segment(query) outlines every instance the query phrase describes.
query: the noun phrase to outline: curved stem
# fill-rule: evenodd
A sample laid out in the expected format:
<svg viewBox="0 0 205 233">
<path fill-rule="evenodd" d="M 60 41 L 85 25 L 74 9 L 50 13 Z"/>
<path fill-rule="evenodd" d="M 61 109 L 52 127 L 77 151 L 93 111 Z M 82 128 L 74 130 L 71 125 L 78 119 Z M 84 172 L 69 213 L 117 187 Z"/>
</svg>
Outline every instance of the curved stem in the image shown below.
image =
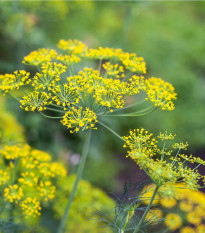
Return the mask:
<svg viewBox="0 0 205 233">
<path fill-rule="evenodd" d="M 65 111 L 57 109 L 49 108 L 51 107 L 46 107 L 47 110 L 49 110 L 57 112 L 64 113 L 65 115 Z"/>
<path fill-rule="evenodd" d="M 64 116 L 59 117 L 55 117 L 46 115 L 43 113 L 39 111 L 40 114 L 47 118 L 54 119 L 62 119 L 63 117 Z"/>
<path fill-rule="evenodd" d="M 20 99 L 16 97 L 12 94 L 9 92 L 7 93 L 13 98 L 18 101 L 20 101 Z"/>
<path fill-rule="evenodd" d="M 137 226 L 133 233 L 137 233 L 140 229 L 140 228 L 144 222 L 145 219 L 150 209 L 156 195 L 159 188 L 157 185 L 154 191 L 151 199 L 147 207 L 145 212 L 144 213 Z"/>
<path fill-rule="evenodd" d="M 126 140 L 124 139 L 114 131 L 109 127 L 103 123 L 98 121 L 99 125 L 100 124 L 111 132 L 119 138 L 124 141 Z"/>
<path fill-rule="evenodd" d="M 91 137 L 91 128 L 86 135 L 85 143 L 83 149 L 81 160 L 78 168 L 75 182 L 69 198 L 67 205 L 65 209 L 65 211 L 60 223 L 57 233 L 63 233 L 65 227 L 66 221 L 68 217 L 71 205 L 75 195 L 80 180 L 83 172 L 86 160 L 88 154 L 88 150 L 90 145 Z"/>
<path fill-rule="evenodd" d="M 133 117 L 146 115 L 155 111 L 157 108 L 153 108 L 155 109 L 151 109 L 146 111 L 141 111 L 125 114 L 117 114 L 115 115 L 116 114 L 110 115 L 101 115 L 99 116 L 106 117 Z"/>
</svg>

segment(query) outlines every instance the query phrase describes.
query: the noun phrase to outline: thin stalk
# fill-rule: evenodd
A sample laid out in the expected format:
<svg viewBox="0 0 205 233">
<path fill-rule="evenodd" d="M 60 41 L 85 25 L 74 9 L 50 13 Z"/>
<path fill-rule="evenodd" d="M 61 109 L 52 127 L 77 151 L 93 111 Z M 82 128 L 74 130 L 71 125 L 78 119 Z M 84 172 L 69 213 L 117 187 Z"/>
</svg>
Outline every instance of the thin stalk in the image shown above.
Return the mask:
<svg viewBox="0 0 205 233">
<path fill-rule="evenodd" d="M 119 109 L 114 109 L 112 113 L 125 110 L 136 106 L 141 104 L 145 102 L 145 100 L 139 102 L 137 102 L 133 104 L 131 104 Z M 99 115 L 101 115 L 105 112 L 100 112 Z M 145 110 L 140 110 L 143 111 Z"/>
<path fill-rule="evenodd" d="M 65 211 L 60 223 L 57 233 L 63 233 L 64 231 L 65 225 L 69 214 L 70 208 L 76 192 L 77 190 L 78 185 L 82 175 L 84 168 L 87 157 L 90 144 L 91 138 L 91 128 L 86 135 L 85 143 L 83 149 L 81 160 L 78 168 L 75 182 L 69 198 L 68 201 L 67 205 L 65 209 Z"/>
<path fill-rule="evenodd" d="M 8 92 L 11 97 L 18 101 L 20 101 L 20 99 L 19 98 L 14 96 L 14 95 L 9 92 Z"/>
<path fill-rule="evenodd" d="M 55 117 L 46 115 L 43 113 L 39 111 L 40 114 L 47 118 L 52 119 L 62 119 L 63 117 L 64 116 L 59 117 Z"/>
<path fill-rule="evenodd" d="M 193 170 L 193 171 L 197 169 L 201 164 L 198 164 Z"/>
<path fill-rule="evenodd" d="M 100 59 L 99 61 L 98 70 L 99 74 L 100 73 L 102 64 L 102 60 L 104 59 Z"/>
<path fill-rule="evenodd" d="M 50 107 L 46 107 L 47 110 L 55 111 L 56 112 L 65 113 L 65 111 L 51 108 Z"/>
<path fill-rule="evenodd" d="M 163 146 L 162 152 L 163 152 L 161 156 L 161 160 L 163 160 L 164 159 L 164 155 L 165 151 L 164 152 L 165 149 L 166 141 L 165 139 Z"/>
<path fill-rule="evenodd" d="M 133 117 L 146 115 L 155 111 L 157 108 L 155 108 L 153 109 L 148 111 L 148 110 L 144 112 L 142 111 L 135 112 L 127 114 L 115 114 L 111 115 L 110 113 L 110 115 L 106 114 L 108 115 L 99 115 L 102 117 Z"/>
<path fill-rule="evenodd" d="M 157 185 L 156 187 L 153 194 L 151 199 L 147 207 L 145 212 L 144 213 L 137 226 L 133 233 L 137 233 L 140 229 L 140 228 L 144 222 L 145 219 L 150 209 L 156 195 L 159 188 Z"/>
<path fill-rule="evenodd" d="M 175 160 L 177 157 L 180 151 L 180 149 L 178 149 L 176 156 L 174 157 L 174 161 L 173 159 L 172 165 L 174 165 L 176 161 Z"/>
<path fill-rule="evenodd" d="M 122 47 L 123 49 L 125 45 L 127 40 L 128 33 L 131 17 L 131 13 L 132 9 L 129 5 L 126 9 L 124 20 L 124 23 L 122 33 Z"/>
<path fill-rule="evenodd" d="M 122 140 L 125 141 L 125 139 L 124 139 L 114 131 L 109 127 L 103 123 L 98 121 L 98 123 L 107 129 L 111 132 L 116 136 Z"/>
</svg>

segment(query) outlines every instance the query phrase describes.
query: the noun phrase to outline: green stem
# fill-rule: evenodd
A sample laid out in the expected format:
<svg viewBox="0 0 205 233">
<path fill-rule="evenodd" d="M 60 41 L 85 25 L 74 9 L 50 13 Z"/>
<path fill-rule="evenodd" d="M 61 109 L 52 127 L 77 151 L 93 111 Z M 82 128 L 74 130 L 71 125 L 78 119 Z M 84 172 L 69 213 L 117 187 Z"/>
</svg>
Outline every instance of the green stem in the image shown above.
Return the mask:
<svg viewBox="0 0 205 233">
<path fill-rule="evenodd" d="M 122 47 L 123 49 L 127 41 L 128 32 L 130 23 L 131 15 L 131 13 L 132 9 L 129 5 L 126 9 L 125 15 L 123 28 L 122 33 Z"/>
<path fill-rule="evenodd" d="M 10 96 L 19 102 L 20 100 L 20 99 L 16 97 L 12 94 L 9 92 L 8 92 Z"/>
<path fill-rule="evenodd" d="M 52 108 L 48 107 L 45 108 L 48 110 L 55 111 L 56 112 L 65 113 L 65 111 Z"/>
<path fill-rule="evenodd" d="M 102 64 L 102 60 L 104 59 L 100 59 L 99 61 L 98 70 L 99 74 L 100 73 Z"/>
<path fill-rule="evenodd" d="M 150 209 L 156 195 L 159 188 L 157 185 L 156 187 L 153 194 L 151 199 L 147 207 L 147 208 L 139 222 L 136 228 L 133 233 L 137 233 L 140 229 L 140 228 L 144 222 L 145 219 Z"/>
<path fill-rule="evenodd" d="M 145 110 L 143 111 L 139 111 L 131 113 L 125 114 L 115 114 L 111 115 L 111 114 L 104 115 L 100 115 L 100 116 L 105 117 L 130 117 L 143 116 L 151 113 L 155 111 L 157 108 L 152 109 L 148 108 L 151 110 L 147 110 L 147 108 L 145 112 Z"/>
<path fill-rule="evenodd" d="M 63 233 L 64 231 L 65 225 L 69 214 L 70 208 L 76 192 L 77 190 L 78 185 L 82 175 L 84 168 L 86 160 L 88 153 L 90 143 L 91 139 L 91 128 L 86 135 L 85 143 L 83 149 L 81 160 L 78 168 L 75 182 L 69 198 L 67 205 L 65 209 L 65 211 L 60 223 L 57 233 Z"/>
<path fill-rule="evenodd" d="M 46 115 L 43 113 L 39 111 L 40 114 L 47 118 L 52 119 L 62 119 L 63 117 L 64 116 L 59 117 L 55 117 Z"/>
<path fill-rule="evenodd" d="M 126 140 L 124 139 L 114 131 L 109 127 L 103 123 L 98 121 L 98 123 L 107 129 L 119 138 L 124 141 Z"/>
</svg>

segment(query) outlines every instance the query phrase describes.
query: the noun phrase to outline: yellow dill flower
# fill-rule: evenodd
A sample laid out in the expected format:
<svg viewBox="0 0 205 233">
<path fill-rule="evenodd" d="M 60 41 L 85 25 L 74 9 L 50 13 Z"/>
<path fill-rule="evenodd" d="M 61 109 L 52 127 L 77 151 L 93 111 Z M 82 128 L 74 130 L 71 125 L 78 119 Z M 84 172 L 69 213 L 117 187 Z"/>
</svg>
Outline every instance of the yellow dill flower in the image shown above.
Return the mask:
<svg viewBox="0 0 205 233">
<path fill-rule="evenodd" d="M 21 173 L 21 175 L 19 176 L 21 176 L 18 180 L 19 183 L 23 186 L 27 186 L 32 187 L 37 185 L 38 179 L 35 173 L 33 172 L 23 172 L 25 173 Z"/>
<path fill-rule="evenodd" d="M 201 225 L 197 226 L 197 230 L 196 228 L 197 233 L 204 233 L 205 231 L 205 224 L 199 224 Z"/>
<path fill-rule="evenodd" d="M 205 165 L 205 161 L 198 157 L 194 157 L 193 155 L 188 156 L 184 154 L 179 154 L 180 157 L 187 161 L 191 163 L 197 163 L 203 165 Z"/>
<path fill-rule="evenodd" d="M 53 184 L 49 181 L 48 181 L 43 182 L 42 180 L 37 188 L 39 192 L 40 197 L 46 202 L 49 200 L 54 198 L 55 196 L 56 187 L 51 185 Z"/>
<path fill-rule="evenodd" d="M 176 184 L 162 186 L 159 191 L 155 197 L 153 204 L 157 207 L 159 207 L 162 212 L 164 217 L 170 214 L 178 215 L 182 219 L 182 224 L 177 227 L 178 228 L 174 227 L 174 229 L 168 228 L 172 231 L 179 230 L 179 232 L 186 231 L 182 229 L 187 229 L 187 233 L 189 229 L 188 226 L 192 225 L 191 232 L 202 233 L 205 225 L 203 224 L 205 220 L 204 212 L 205 210 L 205 193 L 198 191 L 194 191 L 186 188 L 186 185 L 183 183 L 178 183 Z M 147 205 L 148 204 L 156 186 L 149 185 L 144 187 L 140 200 Z M 173 190 L 172 198 L 164 196 L 164 189 L 171 186 Z"/>
<path fill-rule="evenodd" d="M 180 233 L 196 233 L 196 232 L 192 227 L 186 226 L 187 227 L 183 227 L 180 231 Z"/>
<path fill-rule="evenodd" d="M 10 177 L 7 171 L 0 170 L 0 185 L 2 185 L 6 184 L 6 183 L 10 178 Z"/>
<path fill-rule="evenodd" d="M 66 169 L 59 163 L 54 162 L 50 165 L 51 167 L 50 168 L 52 173 L 56 176 L 56 175 L 59 176 L 65 177 L 67 173 Z"/>
<path fill-rule="evenodd" d="M 168 150 L 165 146 L 166 140 L 173 140 L 173 135 L 166 134 L 159 133 L 161 134 L 155 138 L 154 136 L 143 129 L 138 129 L 136 130 L 131 130 L 128 136 L 122 137 L 125 141 L 124 148 L 129 148 L 128 154 L 127 156 L 131 157 L 149 176 L 153 181 L 155 183 L 160 186 L 165 184 L 168 182 L 176 183 L 180 178 L 189 188 L 194 190 L 199 188 L 198 181 L 204 179 L 204 176 L 200 175 L 196 169 L 191 169 L 183 165 L 180 157 L 185 157 L 180 154 L 180 149 L 186 148 L 187 144 L 178 144 L 182 146 L 175 147 L 175 143 L 173 147 L 179 149 L 176 153 L 171 150 Z M 156 138 L 160 139 L 164 144 L 162 147 Z M 192 159 L 192 155 L 186 157 L 190 160 Z M 203 163 L 201 159 L 199 165 Z M 198 161 L 195 158 L 194 162 Z"/>
<path fill-rule="evenodd" d="M 60 81 L 60 75 L 66 71 L 66 66 L 65 66 L 60 63 L 55 63 L 57 62 L 52 63 L 50 62 L 46 62 L 48 63 L 43 63 L 41 69 L 42 69 L 41 73 L 36 73 L 36 76 L 35 74 L 34 79 L 32 85 L 36 90 L 40 89 L 44 90 L 47 88 L 49 91 L 55 86 L 56 82 Z"/>
<path fill-rule="evenodd" d="M 60 54 L 61 55 L 58 55 L 56 59 L 60 61 L 67 66 L 69 66 L 73 64 L 77 63 L 81 61 L 81 60 L 82 59 L 77 56 L 73 54 L 68 55 L 64 55 Z"/>
<path fill-rule="evenodd" d="M 42 151 L 38 150 L 33 150 L 27 145 L 6 145 L 1 148 L 0 154 L 0 186 L 2 184 L 4 201 L 6 203 L 8 202 L 13 203 L 12 209 L 19 211 L 21 206 L 22 213 L 27 217 L 28 216 L 33 217 L 39 215 L 41 210 L 40 201 L 45 203 L 53 198 L 54 198 L 56 189 L 54 185 L 58 179 L 66 176 L 66 169 L 60 164 L 56 162 L 52 163 L 50 155 Z"/>
<path fill-rule="evenodd" d="M 31 81 L 30 77 L 29 79 L 30 74 L 24 70 L 18 70 L 20 71 L 16 71 L 12 74 L 10 74 L 0 75 L 0 90 L 4 91 L 6 94 L 9 90 L 10 91 L 17 89 L 18 90 L 21 86 L 28 85 Z"/>
<path fill-rule="evenodd" d="M 73 129 L 74 127 L 74 130 L 69 131 L 72 132 L 78 132 L 80 129 L 83 130 L 90 128 L 92 129 L 96 129 L 95 125 L 97 121 L 97 117 L 95 113 L 88 108 L 87 107 L 84 111 L 82 107 L 81 106 L 78 110 L 74 107 L 72 107 L 71 110 L 67 111 L 63 117 L 63 120 L 61 121 L 63 125 L 67 126 L 68 129 Z"/>
<path fill-rule="evenodd" d="M 7 189 L 6 187 L 4 190 L 4 197 L 6 201 L 7 199 L 10 203 L 14 203 L 12 202 L 18 203 L 18 201 L 20 201 L 24 195 L 23 192 L 23 188 L 18 186 L 19 185 L 15 184 L 13 185 L 9 185 Z"/>
<path fill-rule="evenodd" d="M 26 56 L 22 62 L 25 64 L 29 64 L 37 66 L 41 64 L 42 63 L 46 62 L 50 62 L 54 60 L 56 58 L 57 54 L 57 52 L 56 51 L 52 49 L 48 49 L 42 48 L 43 49 L 39 49 L 36 51 L 31 52 L 30 54 Z"/>
<path fill-rule="evenodd" d="M 113 57 L 117 54 L 115 54 L 115 49 L 106 47 L 106 48 L 99 47 L 98 49 L 93 49 L 91 48 L 87 50 L 85 56 L 90 58 L 93 59 L 100 59 L 100 60 L 104 59 L 108 59 Z"/>
<path fill-rule="evenodd" d="M 175 143 L 173 146 L 174 149 L 179 149 L 182 150 L 180 149 L 187 150 L 188 145 L 189 145 L 187 141 L 184 145 L 184 143 Z"/>
<path fill-rule="evenodd" d="M 41 208 L 40 203 L 36 198 L 27 197 L 24 201 L 21 202 L 20 206 L 22 209 L 23 214 L 27 217 L 35 217 L 40 215 Z"/>
<path fill-rule="evenodd" d="M 159 136 L 156 136 L 161 139 L 161 141 L 173 139 L 175 138 L 176 134 L 174 135 L 170 133 L 169 135 L 167 131 L 163 132 L 165 133 L 160 132 Z"/>
<path fill-rule="evenodd" d="M 76 40 L 60 40 L 58 44 L 58 47 L 61 49 L 65 50 L 70 53 L 78 54 L 82 54 L 87 48 L 87 46 L 83 43 L 81 41 L 74 39 Z"/>
<path fill-rule="evenodd" d="M 187 213 L 187 221 L 192 224 L 195 225 L 199 225 L 201 223 L 202 219 L 197 213 L 196 211 L 192 211 L 192 212 Z"/>
<path fill-rule="evenodd" d="M 25 95 L 21 101 L 20 99 L 21 106 L 19 106 L 27 111 L 34 111 L 36 110 L 41 111 L 46 110 L 46 105 L 50 105 L 52 102 L 53 101 L 49 101 L 51 97 L 51 94 L 47 94 L 46 92 L 33 91 L 35 92 L 33 92 L 26 96 Z"/>
<path fill-rule="evenodd" d="M 14 142 L 18 141 L 19 142 L 25 142 L 24 129 L 18 122 L 14 116 L 14 115 L 8 112 L 6 108 L 5 98 L 1 97 L 3 98 L 0 98 L 0 107 L 1 111 L 0 120 L 0 130 L 1 128 L 0 134 L 1 142 L 3 137 L 4 139 L 5 144 L 7 141 Z"/>
<path fill-rule="evenodd" d="M 50 164 L 45 162 L 41 162 L 40 164 L 39 162 L 38 169 L 39 173 L 44 177 L 54 177 L 55 175 L 51 170 Z"/>
<path fill-rule="evenodd" d="M 114 64 L 114 65 L 109 62 L 106 62 L 106 63 L 102 65 L 105 70 L 107 71 L 107 75 L 108 75 L 115 78 L 124 78 L 125 76 L 124 71 L 124 67 L 122 66 L 117 65 L 119 64 Z"/>
<path fill-rule="evenodd" d="M 51 159 L 51 157 L 48 153 L 38 150 L 35 149 L 31 151 L 31 156 L 35 159 L 41 162 L 49 162 Z"/>
<path fill-rule="evenodd" d="M 174 213 L 169 213 L 171 214 L 167 214 L 165 222 L 165 225 L 172 231 L 173 231 L 179 228 L 182 224 L 182 220 L 179 215 L 178 215 Z"/>
<path fill-rule="evenodd" d="M 32 169 L 37 168 L 37 167 L 39 163 L 39 161 L 34 159 L 33 157 L 26 157 L 21 159 L 22 168 L 25 170 L 30 169 L 28 170 Z"/>
<path fill-rule="evenodd" d="M 155 148 L 157 147 L 156 144 L 157 142 L 155 138 L 150 138 L 154 135 L 153 134 L 149 134 L 146 130 L 142 128 L 143 129 L 130 130 L 129 132 L 129 136 L 125 136 L 123 137 L 125 140 L 124 148 L 130 148 L 130 151 L 128 151 L 128 156 L 135 160 L 139 159 L 139 162 L 146 157 L 153 156 L 155 153 L 156 155 Z"/>
<path fill-rule="evenodd" d="M 129 95 L 135 95 L 139 93 L 140 91 L 145 89 L 145 81 L 143 76 L 139 76 L 133 75 L 132 78 L 129 79 L 128 88 L 129 86 Z"/>
<path fill-rule="evenodd" d="M 74 105 L 79 102 L 79 94 L 76 88 L 71 86 L 72 85 L 64 84 L 62 85 L 57 85 L 52 91 L 54 94 L 55 96 L 51 99 L 55 101 L 57 105 L 62 105 L 64 108 L 65 111 L 70 105 Z"/>
<path fill-rule="evenodd" d="M 122 63 L 125 67 L 127 69 L 131 71 L 132 72 L 137 72 L 144 73 L 145 75 L 146 71 L 146 63 L 145 63 L 143 58 L 141 57 L 137 57 L 136 54 L 124 53 L 122 53 L 120 57 L 120 59 Z"/>
<path fill-rule="evenodd" d="M 24 157 L 28 155 L 30 148 L 28 145 L 26 145 L 22 147 L 21 147 L 14 145 L 6 145 L 0 150 L 1 156 L 2 156 L 6 159 L 9 160 L 13 160 L 19 157 Z"/>
<path fill-rule="evenodd" d="M 173 100 L 175 100 L 177 95 L 176 94 L 174 90 L 174 88 L 170 83 L 166 82 L 159 78 L 151 77 L 153 78 L 150 78 L 145 81 L 146 91 L 146 92 L 148 96 L 147 100 L 149 100 L 154 103 L 155 106 L 157 107 L 161 107 L 163 111 L 164 110 L 172 110 L 174 109 L 174 105 L 172 101 Z"/>
<path fill-rule="evenodd" d="M 179 207 L 182 211 L 187 212 L 189 212 L 193 210 L 193 204 L 190 203 L 185 200 L 183 200 L 179 203 Z"/>
<path fill-rule="evenodd" d="M 172 208 L 176 206 L 177 202 L 175 198 L 164 198 L 160 200 L 160 203 L 163 207 L 168 208 Z"/>
<path fill-rule="evenodd" d="M 70 217 L 71 215 L 74 221 L 67 221 L 65 232 L 70 232 L 68 231 L 75 232 L 104 233 L 105 229 L 103 228 L 99 228 L 99 225 L 93 224 L 88 220 L 93 219 L 93 209 L 103 210 L 109 213 L 115 208 L 115 201 L 111 198 L 104 192 L 98 188 L 93 186 L 87 181 L 81 179 L 74 199 L 72 205 L 70 212 Z M 56 196 L 53 202 L 53 210 L 55 215 L 60 219 L 64 213 L 64 209 L 61 207 L 66 205 L 68 197 L 71 195 L 72 188 L 76 178 L 76 176 L 72 174 L 58 180 L 58 183 L 56 189 Z M 111 230 L 106 233 L 111 233 Z M 79 222 L 81 224 L 75 224 Z"/>
<path fill-rule="evenodd" d="M 21 107 L 27 111 L 44 111 L 50 105 L 48 109 L 51 114 L 55 112 L 60 114 L 56 118 L 63 118 L 61 122 L 74 132 L 85 130 L 89 128 L 96 129 L 97 118 L 116 112 L 129 109 L 126 105 L 129 101 L 130 96 L 134 101 L 136 95 L 141 92 L 148 94 L 146 99 L 151 101 L 154 104 L 153 108 L 140 110 L 139 112 L 145 114 L 150 112 L 159 107 L 165 110 L 170 110 L 174 109 L 173 101 L 177 98 L 172 85 L 158 78 L 150 78 L 146 80 L 143 76 L 138 76 L 134 73 L 146 73 L 146 64 L 142 58 L 133 53 L 124 52 L 120 49 L 98 47 L 97 49 L 88 48 L 83 42 L 76 40 L 59 40 L 58 47 L 63 50 L 63 54 L 58 54 L 54 49 L 40 49 L 32 52 L 24 58 L 23 63 L 30 64 L 37 66 L 39 70 L 32 79 L 25 78 L 21 83 L 28 84 L 31 80 L 31 92 L 20 99 Z M 94 60 L 92 64 L 90 60 L 89 63 L 95 67 L 96 59 L 100 60 L 98 65 L 98 69 L 83 67 L 80 71 L 78 67 L 74 67 L 74 65 L 84 59 Z M 138 116 L 137 112 L 114 114 L 117 116 Z M 68 67 L 70 76 L 66 78 L 66 71 Z M 2 87 L 6 85 L 10 81 L 6 81 Z M 0 81 L 4 79 L 0 76 Z M 41 113 L 42 115 L 51 116 Z M 16 86 L 17 90 L 20 87 Z"/>
</svg>

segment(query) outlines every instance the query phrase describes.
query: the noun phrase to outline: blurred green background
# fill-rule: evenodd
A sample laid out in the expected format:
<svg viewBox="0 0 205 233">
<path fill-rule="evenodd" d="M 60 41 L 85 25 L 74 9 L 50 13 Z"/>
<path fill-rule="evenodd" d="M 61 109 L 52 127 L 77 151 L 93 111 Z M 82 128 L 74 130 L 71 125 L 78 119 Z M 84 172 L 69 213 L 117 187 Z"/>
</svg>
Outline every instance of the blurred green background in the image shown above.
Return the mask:
<svg viewBox="0 0 205 233">
<path fill-rule="evenodd" d="M 148 71 L 147 76 L 159 77 L 173 84 L 179 97 L 175 103 L 176 109 L 170 112 L 166 111 L 156 111 L 150 115 L 127 120 L 119 119 L 108 122 L 121 135 L 126 135 L 130 128 L 143 127 L 154 133 L 166 130 L 178 135 L 178 141 L 189 141 L 191 153 L 205 158 L 205 112 L 204 108 L 205 96 L 205 2 L 197 2 L 129 1 L 39 1 L 0 1 L 0 73 L 12 72 L 16 69 L 25 68 L 21 61 L 29 52 L 42 47 L 55 48 L 57 43 L 61 39 L 78 39 L 84 42 L 89 46 L 94 48 L 99 46 L 121 48 L 126 51 L 131 52 L 143 57 L 147 63 Z M 92 140 L 92 147 L 84 174 L 84 178 L 107 191 L 120 192 L 125 181 L 131 182 L 136 179 L 138 170 L 132 162 L 125 158 L 125 152 L 120 141 L 104 129 L 99 129 Z M 14 100 L 8 99 L 7 108 L 15 114 L 21 124 L 25 127 L 27 139 L 31 146 L 50 152 L 55 158 L 59 157 L 65 160 L 71 172 L 75 171 L 83 141 L 83 135 L 70 134 L 59 122 L 46 119 L 36 113 L 23 112 Z"/>
</svg>

